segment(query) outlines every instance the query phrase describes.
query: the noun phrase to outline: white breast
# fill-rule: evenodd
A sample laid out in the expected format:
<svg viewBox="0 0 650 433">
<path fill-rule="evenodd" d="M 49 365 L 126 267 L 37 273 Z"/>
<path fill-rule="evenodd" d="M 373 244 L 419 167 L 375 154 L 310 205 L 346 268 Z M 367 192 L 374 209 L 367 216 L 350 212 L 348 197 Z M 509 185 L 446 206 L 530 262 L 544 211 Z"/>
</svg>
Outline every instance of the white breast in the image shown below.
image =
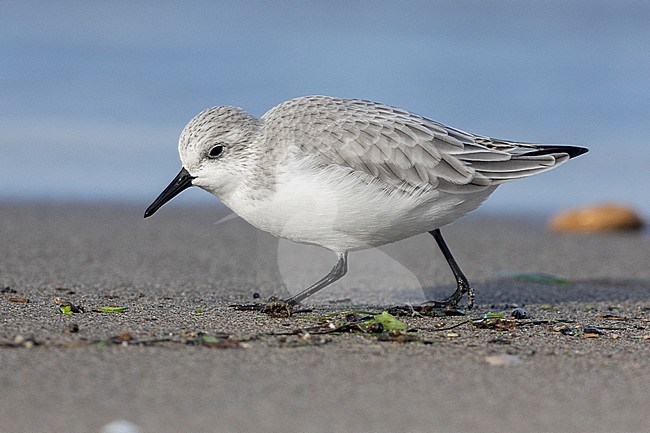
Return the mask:
<svg viewBox="0 0 650 433">
<path fill-rule="evenodd" d="M 395 190 L 387 191 L 379 182 L 371 181 L 369 176 L 338 166 L 330 166 L 324 169 L 316 166 L 306 159 L 289 164 L 277 174 L 275 188 L 267 195 L 251 194 L 245 191 L 222 200 L 227 206 L 251 224 L 276 236 L 303 243 L 320 245 L 337 252 L 370 248 L 410 237 L 445 225 L 477 207 L 497 187 L 491 187 L 474 194 L 449 194 L 433 190 L 407 193 Z"/>
</svg>

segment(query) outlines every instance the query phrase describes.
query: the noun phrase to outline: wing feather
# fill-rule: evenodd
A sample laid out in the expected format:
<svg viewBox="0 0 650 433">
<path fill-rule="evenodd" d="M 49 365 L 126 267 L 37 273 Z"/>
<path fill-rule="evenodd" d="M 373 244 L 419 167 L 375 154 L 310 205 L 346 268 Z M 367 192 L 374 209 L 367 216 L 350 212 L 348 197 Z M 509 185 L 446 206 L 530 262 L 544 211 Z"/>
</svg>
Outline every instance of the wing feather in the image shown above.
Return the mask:
<svg viewBox="0 0 650 433">
<path fill-rule="evenodd" d="M 314 156 L 324 166 L 335 164 L 365 173 L 378 182 L 403 190 L 429 190 L 434 189 L 455 193 L 472 193 L 506 181 L 523 177 L 547 170 L 587 150 L 570 146 L 565 154 L 560 146 L 546 146 L 495 139 L 471 134 L 397 108 L 368 101 L 313 96 L 294 99 L 276 106 L 263 116 L 266 139 L 282 143 L 302 154 Z"/>
</svg>

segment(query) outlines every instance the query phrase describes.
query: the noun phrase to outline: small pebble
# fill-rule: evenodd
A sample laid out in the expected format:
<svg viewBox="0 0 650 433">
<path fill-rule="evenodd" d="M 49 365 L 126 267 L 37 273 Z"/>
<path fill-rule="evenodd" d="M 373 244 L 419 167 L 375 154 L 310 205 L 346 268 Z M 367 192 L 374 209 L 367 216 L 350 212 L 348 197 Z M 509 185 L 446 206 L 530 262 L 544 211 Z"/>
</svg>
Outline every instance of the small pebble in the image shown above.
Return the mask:
<svg viewBox="0 0 650 433">
<path fill-rule="evenodd" d="M 522 308 L 516 308 L 511 311 L 510 316 L 515 319 L 525 319 L 529 318 L 529 316 L 526 310 Z"/>
<path fill-rule="evenodd" d="M 121 420 L 116 420 L 106 425 L 101 429 L 101 433 L 141 433 L 142 431 L 139 426 L 133 423 L 126 420 L 120 419 Z"/>
<path fill-rule="evenodd" d="M 485 361 L 489 364 L 495 366 L 507 366 L 518 365 L 523 364 L 523 360 L 514 355 L 502 354 L 500 355 L 496 355 L 486 356 Z"/>
</svg>

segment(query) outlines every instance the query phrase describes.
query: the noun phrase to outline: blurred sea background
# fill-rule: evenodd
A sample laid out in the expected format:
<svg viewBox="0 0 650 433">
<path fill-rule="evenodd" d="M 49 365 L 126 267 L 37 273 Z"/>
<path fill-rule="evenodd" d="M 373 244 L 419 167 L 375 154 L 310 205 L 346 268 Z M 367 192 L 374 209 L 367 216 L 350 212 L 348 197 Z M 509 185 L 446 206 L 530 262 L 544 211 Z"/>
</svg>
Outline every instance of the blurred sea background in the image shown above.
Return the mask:
<svg viewBox="0 0 650 433">
<path fill-rule="evenodd" d="M 650 150 L 647 133 L 650 123 L 650 1 L 347 1 L 199 1 L 169 2 L 94 1 L 64 2 L 0 1 L 0 201 L 91 202 L 135 203 L 145 209 L 180 169 L 176 140 L 185 124 L 199 111 L 213 105 L 237 105 L 258 116 L 285 99 L 312 94 L 369 99 L 400 107 L 470 132 L 531 142 L 588 146 L 591 152 L 554 171 L 502 186 L 481 208 L 488 212 L 548 214 L 562 208 L 614 201 L 630 204 L 644 215 L 650 215 Z M 180 195 L 171 205 L 217 203 L 208 193 L 192 189 Z"/>
</svg>

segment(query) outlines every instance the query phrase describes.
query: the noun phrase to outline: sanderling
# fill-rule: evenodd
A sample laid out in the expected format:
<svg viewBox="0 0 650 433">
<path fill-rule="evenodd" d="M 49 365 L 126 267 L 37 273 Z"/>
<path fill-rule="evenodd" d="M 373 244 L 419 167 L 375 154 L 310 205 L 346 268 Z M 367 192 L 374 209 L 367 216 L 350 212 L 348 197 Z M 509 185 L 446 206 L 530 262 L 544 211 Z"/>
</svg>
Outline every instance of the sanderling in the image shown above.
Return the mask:
<svg viewBox="0 0 650 433">
<path fill-rule="evenodd" d="M 534 144 L 496 139 L 468 133 L 401 109 L 369 101 L 318 96 L 309 96 L 286 101 L 257 118 L 236 107 L 218 106 L 204 110 L 191 120 L 181 133 L 178 146 L 183 168 L 170 184 L 146 210 L 145 218 L 154 214 L 161 206 L 188 187 L 197 186 L 213 194 L 237 214 L 254 226 L 276 236 L 303 243 L 319 245 L 331 250 L 339 257 L 337 263 L 327 275 L 303 291 L 284 300 L 294 306 L 344 276 L 347 270 L 347 252 L 380 246 L 426 232 L 433 236 L 455 276 L 457 288 L 449 298 L 423 303 L 423 308 L 455 306 L 467 292 L 469 309 L 473 303 L 474 292 L 443 239 L 440 228 L 479 206 L 501 183 L 549 170 L 588 151 L 583 147 Z"/>
</svg>

